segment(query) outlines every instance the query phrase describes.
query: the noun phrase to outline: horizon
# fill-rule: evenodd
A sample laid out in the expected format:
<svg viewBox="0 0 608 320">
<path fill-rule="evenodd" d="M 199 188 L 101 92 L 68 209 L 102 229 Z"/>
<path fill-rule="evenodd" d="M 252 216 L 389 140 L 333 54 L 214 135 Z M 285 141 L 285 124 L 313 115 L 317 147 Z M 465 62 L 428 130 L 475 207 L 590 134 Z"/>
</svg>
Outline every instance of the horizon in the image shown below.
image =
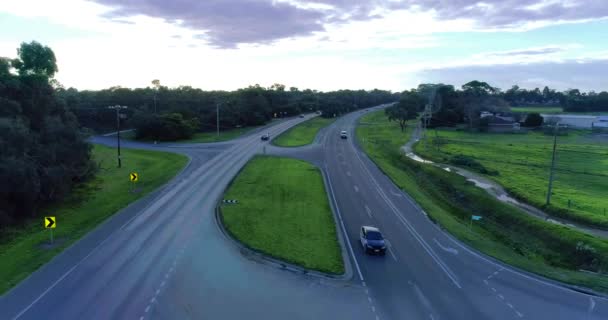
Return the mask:
<svg viewBox="0 0 608 320">
<path fill-rule="evenodd" d="M 425 3 L 416 0 L 367 2 L 363 1 L 254 1 L 236 0 L 206 3 L 183 1 L 178 4 L 159 1 L 134 1 L 124 4 L 114 0 L 62 0 L 49 3 L 31 0 L 0 4 L 0 56 L 13 58 L 20 43 L 37 41 L 51 48 L 56 54 L 59 71 L 55 77 L 62 85 L 80 90 L 101 90 L 116 86 L 128 88 L 146 88 L 154 78 L 167 87 L 191 86 L 206 91 L 220 90 L 230 91 L 256 84 L 267 87 L 275 83 L 321 91 L 331 91 L 341 89 L 370 90 L 375 88 L 397 92 L 416 87 L 419 83 L 446 83 L 458 88 L 470 80 L 481 80 L 505 91 L 515 85 L 528 89 L 548 87 L 560 91 L 575 88 L 585 91 L 605 91 L 608 87 L 608 48 L 602 42 L 602 30 L 608 29 L 608 8 L 599 1 L 571 1 L 567 3 L 556 1 L 463 1 L 461 5 Z"/>
</svg>

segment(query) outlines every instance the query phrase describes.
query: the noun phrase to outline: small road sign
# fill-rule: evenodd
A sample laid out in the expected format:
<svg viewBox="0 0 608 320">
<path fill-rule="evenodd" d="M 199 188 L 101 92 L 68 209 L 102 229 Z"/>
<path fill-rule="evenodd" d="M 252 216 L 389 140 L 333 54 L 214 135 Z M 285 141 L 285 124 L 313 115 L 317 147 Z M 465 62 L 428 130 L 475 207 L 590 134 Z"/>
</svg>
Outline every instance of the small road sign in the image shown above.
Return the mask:
<svg viewBox="0 0 608 320">
<path fill-rule="evenodd" d="M 56 228 L 56 218 L 53 216 L 49 217 L 45 217 L 44 222 L 44 224 L 45 228 L 49 229 Z"/>
<path fill-rule="evenodd" d="M 138 180 L 138 174 L 135 172 L 131 172 L 130 175 L 130 181 L 133 182 L 137 182 Z"/>
<path fill-rule="evenodd" d="M 472 214 L 471 219 L 477 221 L 482 219 L 482 216 L 473 215 Z"/>
</svg>

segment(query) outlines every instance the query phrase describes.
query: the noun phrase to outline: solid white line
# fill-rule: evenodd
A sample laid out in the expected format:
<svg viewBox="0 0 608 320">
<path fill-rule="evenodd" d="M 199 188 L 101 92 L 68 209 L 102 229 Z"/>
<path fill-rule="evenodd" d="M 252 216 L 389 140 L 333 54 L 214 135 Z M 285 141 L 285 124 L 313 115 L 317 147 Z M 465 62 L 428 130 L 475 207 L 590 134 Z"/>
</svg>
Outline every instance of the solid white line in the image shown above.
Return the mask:
<svg viewBox="0 0 608 320">
<path fill-rule="evenodd" d="M 65 273 L 41 294 L 37 298 L 18 314 L 12 319 L 15 320 L 19 318 L 41 299 L 51 290 L 72 272 L 90 256 L 102 245 L 111 238 L 109 236 L 101 242 L 95 247 L 82 259 Z"/>
<path fill-rule="evenodd" d="M 326 176 L 329 188 L 336 212 L 338 216 L 342 230 L 350 251 L 358 273 L 360 279 L 363 283 L 363 286 L 365 286 L 364 278 L 361 271 L 358 263 L 353 249 L 341 215 L 334 192 L 330 177 L 328 173 L 328 168 L 326 164 L 325 176 Z"/>
</svg>

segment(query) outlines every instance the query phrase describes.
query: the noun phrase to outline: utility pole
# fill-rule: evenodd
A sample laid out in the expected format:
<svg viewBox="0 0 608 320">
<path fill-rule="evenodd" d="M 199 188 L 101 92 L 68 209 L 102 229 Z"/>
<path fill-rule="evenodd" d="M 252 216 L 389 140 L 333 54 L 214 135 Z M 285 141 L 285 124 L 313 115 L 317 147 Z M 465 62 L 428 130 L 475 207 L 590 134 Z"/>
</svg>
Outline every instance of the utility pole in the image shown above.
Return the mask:
<svg viewBox="0 0 608 320">
<path fill-rule="evenodd" d="M 121 164 L 120 145 L 120 115 L 121 117 L 120 110 L 122 109 L 126 109 L 129 107 L 125 106 L 116 105 L 114 106 L 109 106 L 108 109 L 112 109 L 116 110 L 117 128 L 117 154 L 118 168 L 121 168 Z"/>
<path fill-rule="evenodd" d="M 554 170 L 556 157 L 557 133 L 558 133 L 559 123 L 555 123 L 554 132 L 554 142 L 553 146 L 552 159 L 551 163 L 549 180 L 547 196 L 546 201 L 546 206 L 550 205 L 551 196 L 552 190 L 552 186 L 554 174 Z"/>
<path fill-rule="evenodd" d="M 219 104 L 220 103 L 216 102 L 216 125 L 217 135 L 219 138 L 219 129 L 220 131 L 219 126 Z"/>
</svg>

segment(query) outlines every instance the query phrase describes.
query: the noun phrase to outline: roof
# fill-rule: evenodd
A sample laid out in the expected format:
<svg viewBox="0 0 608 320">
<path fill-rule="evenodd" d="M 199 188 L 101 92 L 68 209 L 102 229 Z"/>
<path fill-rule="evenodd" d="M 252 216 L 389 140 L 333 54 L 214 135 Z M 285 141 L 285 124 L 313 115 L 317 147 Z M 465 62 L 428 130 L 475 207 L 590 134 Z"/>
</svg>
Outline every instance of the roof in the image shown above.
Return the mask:
<svg viewBox="0 0 608 320">
<path fill-rule="evenodd" d="M 379 232 L 381 231 L 377 228 L 372 226 L 363 226 L 362 228 L 366 230 L 367 231 L 374 231 Z"/>
</svg>

